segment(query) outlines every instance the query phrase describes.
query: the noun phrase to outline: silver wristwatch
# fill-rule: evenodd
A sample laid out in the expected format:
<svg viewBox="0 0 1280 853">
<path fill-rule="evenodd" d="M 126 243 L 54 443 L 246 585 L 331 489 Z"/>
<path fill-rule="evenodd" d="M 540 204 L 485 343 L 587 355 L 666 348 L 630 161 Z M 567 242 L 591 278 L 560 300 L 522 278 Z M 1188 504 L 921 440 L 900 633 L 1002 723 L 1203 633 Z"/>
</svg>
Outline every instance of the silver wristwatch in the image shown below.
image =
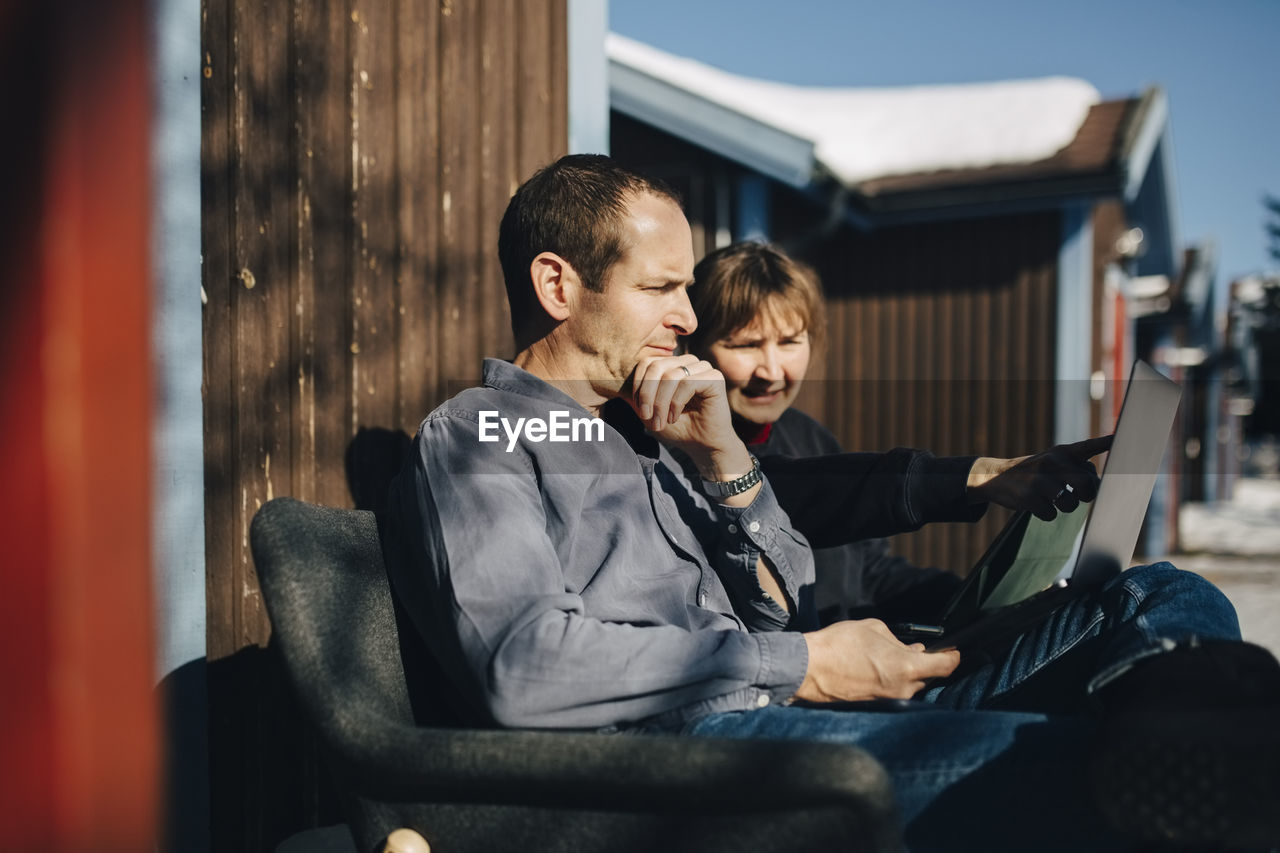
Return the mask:
<svg viewBox="0 0 1280 853">
<path fill-rule="evenodd" d="M 728 481 L 711 481 L 703 479 L 701 483 L 703 491 L 709 496 L 716 498 L 725 498 L 740 494 L 748 490 L 761 481 L 762 475 L 759 461 L 753 454 L 749 454 L 752 461 L 752 469 L 747 473 L 735 479 Z"/>
</svg>

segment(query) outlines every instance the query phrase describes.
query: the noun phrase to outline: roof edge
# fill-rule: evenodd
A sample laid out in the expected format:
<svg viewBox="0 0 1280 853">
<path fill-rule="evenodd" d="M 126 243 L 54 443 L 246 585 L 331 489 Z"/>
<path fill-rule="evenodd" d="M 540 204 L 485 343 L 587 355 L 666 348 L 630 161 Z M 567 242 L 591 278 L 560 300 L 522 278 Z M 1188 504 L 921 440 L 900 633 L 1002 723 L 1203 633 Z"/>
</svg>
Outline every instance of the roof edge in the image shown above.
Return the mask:
<svg viewBox="0 0 1280 853">
<path fill-rule="evenodd" d="M 817 165 L 813 142 L 757 120 L 611 58 L 609 62 L 609 90 L 611 107 L 626 115 L 664 130 L 691 143 L 710 150 L 796 188 L 806 187 L 813 181 Z"/>
<path fill-rule="evenodd" d="M 948 219 L 1002 215 L 1060 208 L 1065 204 L 1114 196 L 1119 192 L 1114 175 L 1086 175 L 1067 178 L 1052 178 L 1028 182 L 994 184 L 979 187 L 969 186 L 944 190 L 932 190 L 872 198 L 861 196 L 849 197 L 848 211 L 857 211 L 857 218 L 849 223 L 861 230 Z"/>
<path fill-rule="evenodd" d="M 1167 126 L 1169 113 L 1167 97 L 1163 89 L 1153 85 L 1145 90 L 1125 130 L 1121 152 L 1121 161 L 1124 178 L 1123 196 L 1126 202 L 1131 202 L 1137 197 L 1151 164 L 1151 160 Z"/>
</svg>

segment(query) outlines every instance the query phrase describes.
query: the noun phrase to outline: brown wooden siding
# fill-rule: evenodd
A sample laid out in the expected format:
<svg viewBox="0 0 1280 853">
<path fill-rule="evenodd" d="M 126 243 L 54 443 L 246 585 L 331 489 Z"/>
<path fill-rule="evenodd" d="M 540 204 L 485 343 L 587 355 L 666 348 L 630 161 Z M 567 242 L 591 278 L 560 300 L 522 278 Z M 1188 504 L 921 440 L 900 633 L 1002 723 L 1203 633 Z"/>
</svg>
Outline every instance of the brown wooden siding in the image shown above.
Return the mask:
<svg viewBox="0 0 1280 853">
<path fill-rule="evenodd" d="M 717 184 L 721 185 L 723 193 L 743 170 L 706 150 L 695 147 L 614 111 L 611 115 L 610 133 L 611 157 L 648 175 L 661 179 L 673 187 L 681 197 L 692 230 L 695 256 L 699 259 L 716 248 L 717 229 L 731 229 L 732 222 L 722 221 L 717 201 Z"/>
<path fill-rule="evenodd" d="M 248 548 L 247 526 L 261 503 L 283 494 L 338 507 L 377 503 L 387 472 L 397 463 L 402 437 L 458 383 L 477 377 L 482 356 L 513 354 L 507 306 L 495 254 L 497 226 L 507 200 L 521 179 L 567 150 L 567 28 L 565 0 L 401 1 L 301 0 L 279 3 L 203 0 L 203 194 L 207 596 L 215 850 L 268 850 L 288 831 L 319 818 L 321 796 L 310 747 L 300 743 L 305 779 L 293 788 L 277 743 L 291 741 L 283 694 L 255 653 L 271 635 Z"/>
<path fill-rule="evenodd" d="M 1053 436 L 1055 318 L 1059 217 L 1054 212 L 890 228 L 861 235 L 846 229 L 828 239 L 809 257 L 822 277 L 828 298 L 829 342 L 817 380 L 806 383 L 797 404 L 827 424 L 847 449 L 886 450 L 898 445 L 927 448 L 941 455 L 1020 455 L 1050 446 Z M 937 525 L 895 539 L 894 550 L 914 562 L 964 572 L 981 553 L 1008 516 L 996 508 L 978 525 Z"/>
</svg>

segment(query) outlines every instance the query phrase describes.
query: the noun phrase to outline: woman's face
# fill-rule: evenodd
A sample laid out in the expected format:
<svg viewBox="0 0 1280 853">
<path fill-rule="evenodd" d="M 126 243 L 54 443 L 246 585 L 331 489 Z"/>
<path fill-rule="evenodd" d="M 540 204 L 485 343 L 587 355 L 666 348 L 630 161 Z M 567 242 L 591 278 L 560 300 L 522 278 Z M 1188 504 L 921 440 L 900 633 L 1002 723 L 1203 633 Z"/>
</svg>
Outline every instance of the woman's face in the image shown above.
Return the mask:
<svg viewBox="0 0 1280 853">
<path fill-rule="evenodd" d="M 708 359 L 725 375 L 730 406 L 738 416 L 752 423 L 763 424 L 775 422 L 794 401 L 809 365 L 811 350 L 808 333 L 796 319 L 789 319 L 784 322 L 765 313 L 757 317 L 754 322 L 709 345 Z"/>
</svg>

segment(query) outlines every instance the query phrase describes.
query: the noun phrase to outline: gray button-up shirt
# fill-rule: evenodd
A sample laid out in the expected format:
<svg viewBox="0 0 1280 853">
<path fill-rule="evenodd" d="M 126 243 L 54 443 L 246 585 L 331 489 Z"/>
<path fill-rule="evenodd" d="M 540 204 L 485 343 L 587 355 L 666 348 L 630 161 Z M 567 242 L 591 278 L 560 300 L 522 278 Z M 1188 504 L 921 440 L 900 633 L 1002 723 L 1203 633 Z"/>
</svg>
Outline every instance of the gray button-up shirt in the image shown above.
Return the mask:
<svg viewBox="0 0 1280 853">
<path fill-rule="evenodd" d="M 813 583 L 812 553 L 777 504 L 767 482 L 748 508 L 724 507 L 704 496 L 662 446 L 645 434 L 629 410 L 618 426 L 579 423 L 575 437 L 572 420 L 591 417 L 573 398 L 508 362 L 486 359 L 483 387 L 469 389 L 440 406 L 422 423 L 408 461 L 390 491 L 387 558 L 394 587 L 451 683 L 441 686 L 470 725 L 599 728 L 642 721 L 676 723 L 712 712 L 750 709 L 786 700 L 798 689 L 807 668 L 807 646 L 785 610 L 763 593 L 756 576 L 757 559 L 765 554 L 792 602 L 810 599 L 799 590 Z"/>
</svg>

